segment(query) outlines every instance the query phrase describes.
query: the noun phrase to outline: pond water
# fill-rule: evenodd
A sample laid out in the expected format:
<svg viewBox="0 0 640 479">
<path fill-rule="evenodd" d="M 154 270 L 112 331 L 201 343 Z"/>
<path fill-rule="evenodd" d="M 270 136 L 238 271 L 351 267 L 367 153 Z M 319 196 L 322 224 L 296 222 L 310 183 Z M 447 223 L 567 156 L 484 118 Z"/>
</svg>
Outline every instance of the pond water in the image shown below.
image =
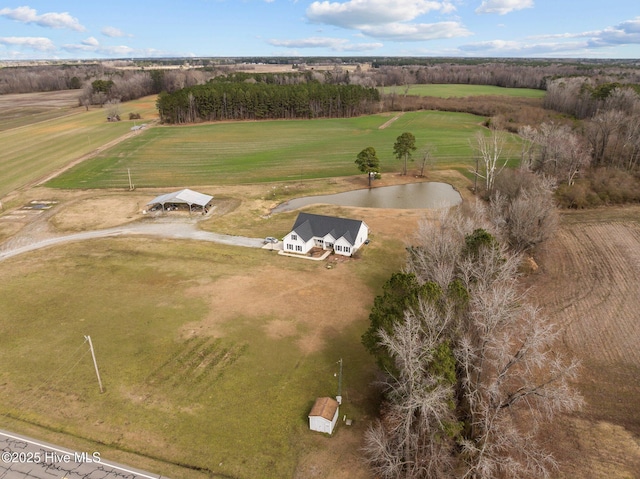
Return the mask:
<svg viewBox="0 0 640 479">
<path fill-rule="evenodd" d="M 406 209 L 429 209 L 456 206 L 462 202 L 461 196 L 450 184 L 435 182 L 416 183 L 350 191 L 329 195 L 312 196 L 293 199 L 279 205 L 273 209 L 272 214 L 294 210 L 307 205 L 323 203 L 344 206 L 375 208 Z"/>
</svg>

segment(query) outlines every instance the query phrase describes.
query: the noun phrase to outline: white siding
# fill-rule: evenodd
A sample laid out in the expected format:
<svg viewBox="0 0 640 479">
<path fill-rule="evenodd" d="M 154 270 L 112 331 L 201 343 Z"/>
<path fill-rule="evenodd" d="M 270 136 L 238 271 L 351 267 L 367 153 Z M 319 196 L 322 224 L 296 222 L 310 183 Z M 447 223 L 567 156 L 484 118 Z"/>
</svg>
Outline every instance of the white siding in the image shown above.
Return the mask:
<svg viewBox="0 0 640 479">
<path fill-rule="evenodd" d="M 335 427 L 339 414 L 339 409 L 337 409 L 331 422 L 330 421 L 320 416 L 309 416 L 309 426 L 311 430 L 320 432 L 328 434 L 332 434 L 333 430 Z"/>
<path fill-rule="evenodd" d="M 351 256 L 355 249 L 348 241 L 343 238 L 339 238 L 334 245 L 334 250 L 335 254 L 346 256 Z"/>
<path fill-rule="evenodd" d="M 298 235 L 293 232 L 291 232 L 283 238 L 283 250 L 286 252 L 293 253 L 304 254 L 308 253 L 314 244 L 313 238 L 309 242 L 304 242 Z"/>
</svg>

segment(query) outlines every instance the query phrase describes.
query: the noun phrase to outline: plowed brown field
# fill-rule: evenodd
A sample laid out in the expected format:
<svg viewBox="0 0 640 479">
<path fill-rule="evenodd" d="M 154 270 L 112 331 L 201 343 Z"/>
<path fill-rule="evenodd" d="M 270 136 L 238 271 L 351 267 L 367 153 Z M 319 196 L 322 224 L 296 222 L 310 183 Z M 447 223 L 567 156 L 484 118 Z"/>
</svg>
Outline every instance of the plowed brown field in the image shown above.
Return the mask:
<svg viewBox="0 0 640 479">
<path fill-rule="evenodd" d="M 570 354 L 581 359 L 583 367 L 577 386 L 585 398 L 585 408 L 574 416 L 562 418 L 546 431 L 548 445 L 565 465 L 559 476 L 566 478 L 640 478 L 640 207 L 566 213 L 557 236 L 540 258 L 542 265 L 539 275 L 533 278 L 533 291 L 539 303 L 562 329 L 563 344 Z"/>
</svg>

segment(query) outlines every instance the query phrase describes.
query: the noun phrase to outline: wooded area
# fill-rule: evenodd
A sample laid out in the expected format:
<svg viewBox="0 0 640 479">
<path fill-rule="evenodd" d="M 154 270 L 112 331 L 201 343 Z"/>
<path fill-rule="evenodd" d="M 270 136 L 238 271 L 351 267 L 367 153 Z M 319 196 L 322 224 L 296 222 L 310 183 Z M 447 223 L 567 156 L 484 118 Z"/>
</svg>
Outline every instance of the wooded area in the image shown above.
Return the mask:
<svg viewBox="0 0 640 479">
<path fill-rule="evenodd" d="M 335 85 L 315 83 L 292 85 L 276 85 L 264 83 L 211 82 L 206 84 L 180 90 L 170 94 L 160 94 L 157 104 L 161 120 L 166 123 L 190 123 L 198 121 L 233 120 L 329 118 L 351 117 L 373 112 L 379 100 L 379 91 L 374 88 L 366 88 L 355 85 Z"/>
</svg>

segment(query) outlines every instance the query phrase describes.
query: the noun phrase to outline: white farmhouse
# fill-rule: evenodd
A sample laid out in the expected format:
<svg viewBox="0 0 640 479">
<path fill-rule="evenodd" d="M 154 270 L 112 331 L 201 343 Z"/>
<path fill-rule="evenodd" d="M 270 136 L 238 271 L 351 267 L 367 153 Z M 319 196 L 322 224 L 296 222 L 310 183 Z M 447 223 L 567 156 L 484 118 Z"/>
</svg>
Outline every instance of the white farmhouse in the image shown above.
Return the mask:
<svg viewBox="0 0 640 479">
<path fill-rule="evenodd" d="M 337 401 L 330 397 L 322 397 L 316 399 L 315 403 L 309 414 L 309 426 L 311 430 L 331 434 L 337 422 L 339 411 L 339 405 Z"/>
<path fill-rule="evenodd" d="M 336 254 L 351 256 L 368 238 L 368 226 L 363 221 L 305 213 L 299 213 L 292 230 L 283 239 L 283 251 L 288 252 L 306 254 L 315 246 L 324 250 L 333 250 Z"/>
</svg>

